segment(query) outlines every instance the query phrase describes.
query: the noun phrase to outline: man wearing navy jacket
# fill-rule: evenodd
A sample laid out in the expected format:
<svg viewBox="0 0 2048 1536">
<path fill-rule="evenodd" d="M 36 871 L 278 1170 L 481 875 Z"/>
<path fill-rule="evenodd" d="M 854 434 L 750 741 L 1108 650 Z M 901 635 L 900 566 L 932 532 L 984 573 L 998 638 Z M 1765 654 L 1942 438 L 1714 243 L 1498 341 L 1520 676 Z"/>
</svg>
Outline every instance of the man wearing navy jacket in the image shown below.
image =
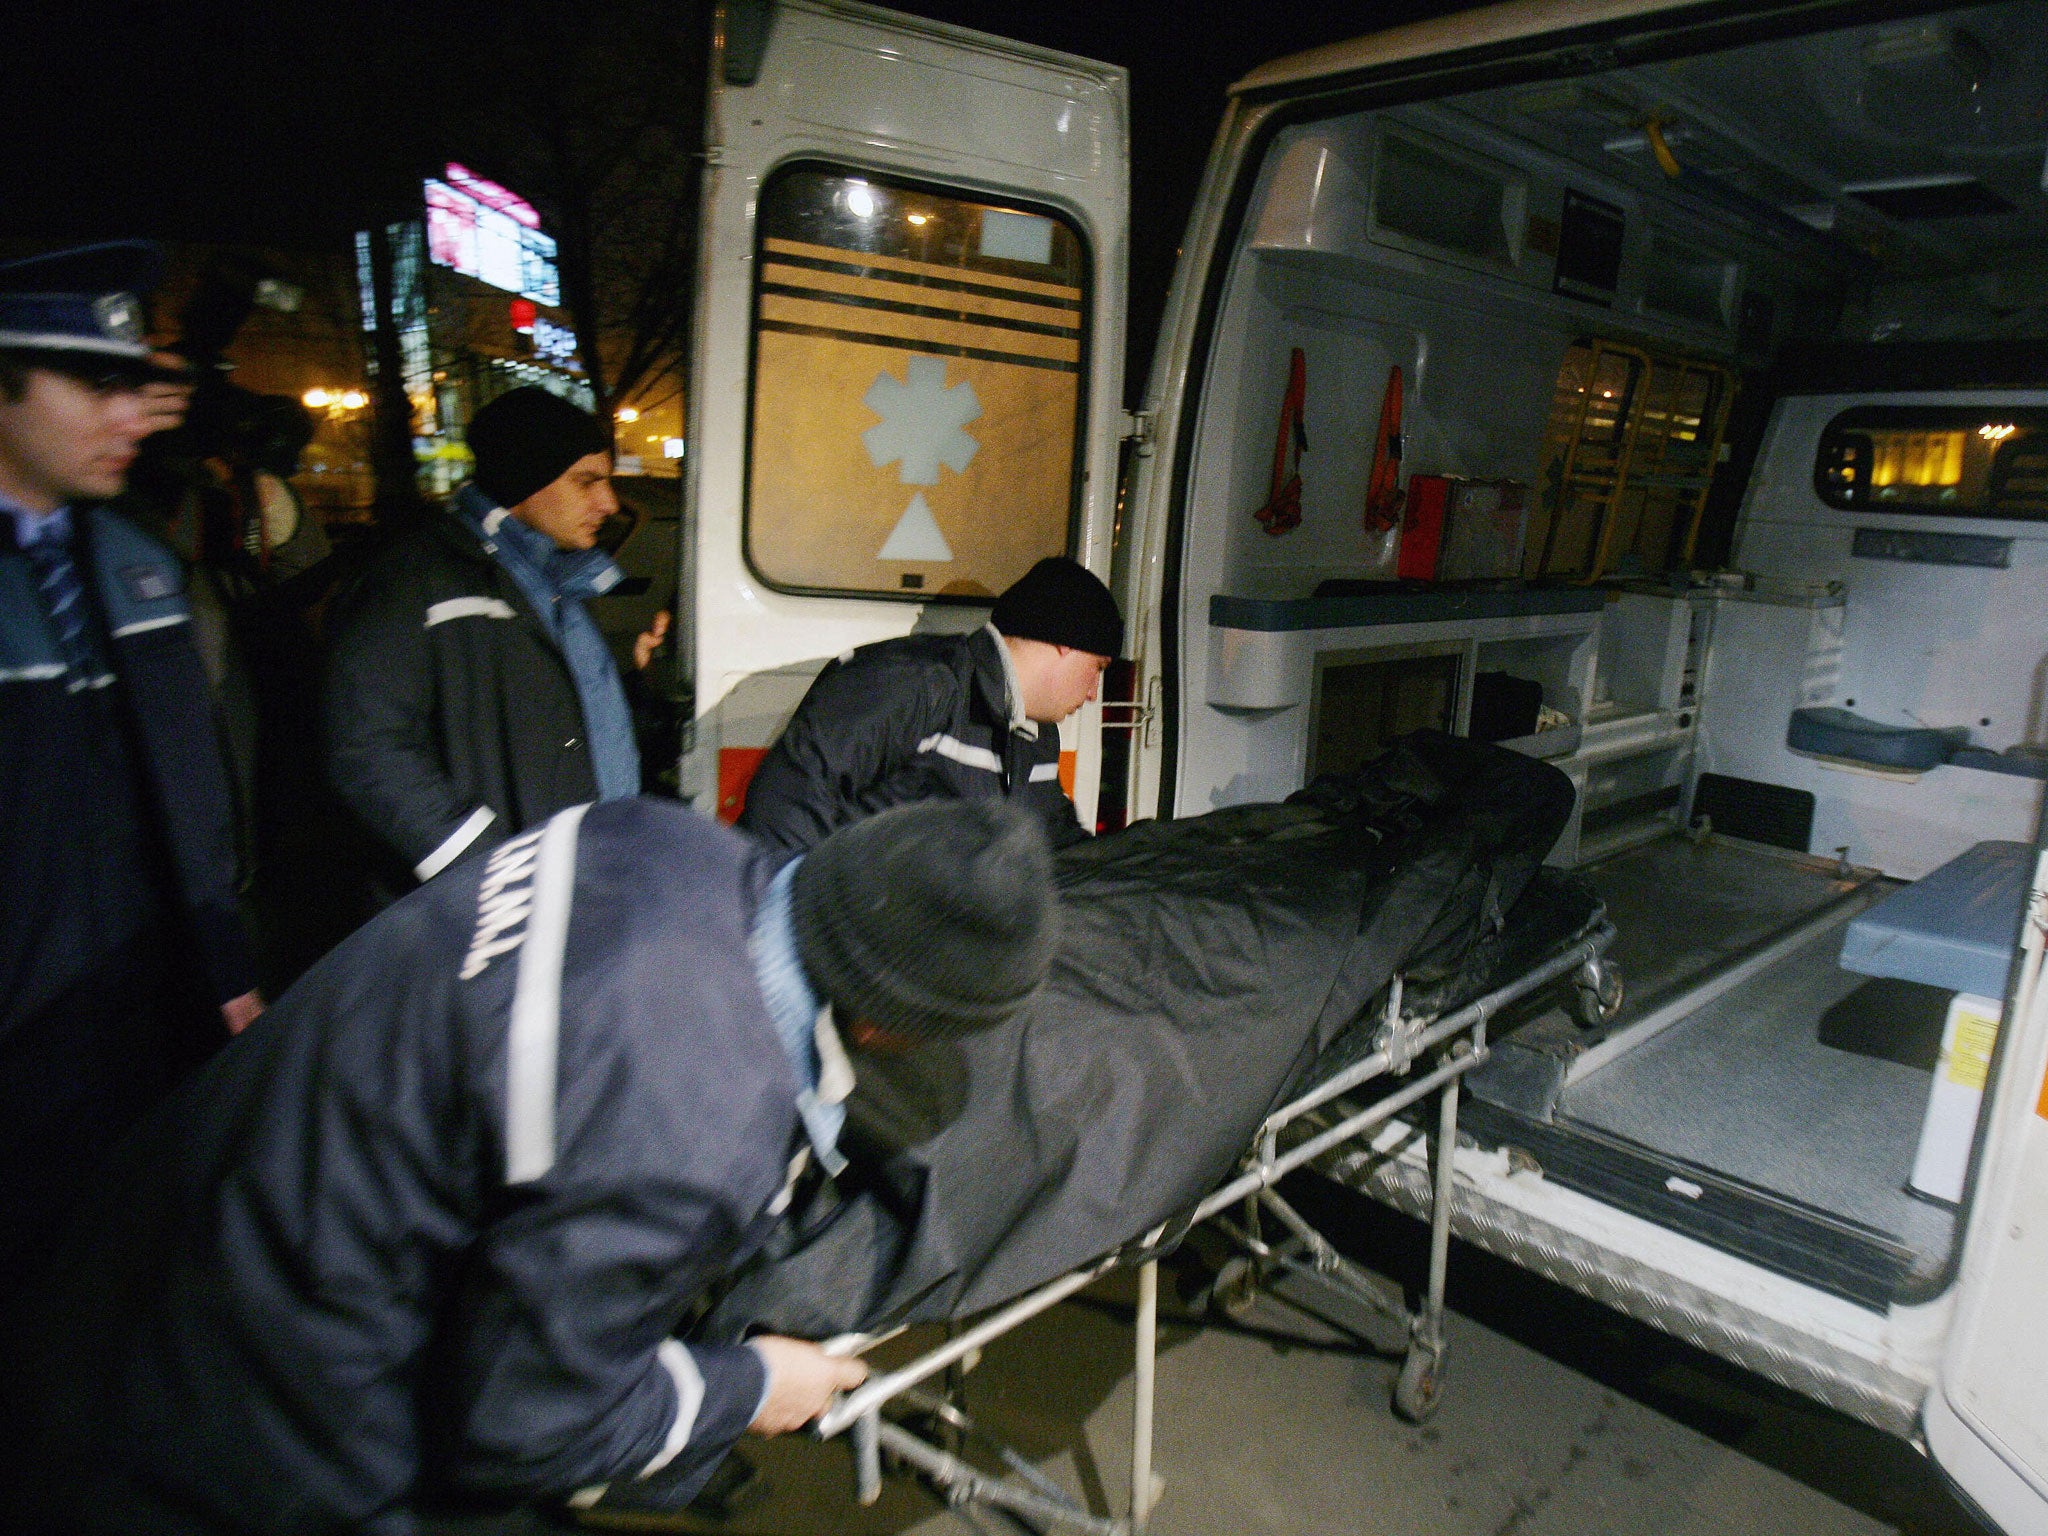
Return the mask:
<svg viewBox="0 0 2048 1536">
<path fill-rule="evenodd" d="M 428 882 L 347 940 L 140 1126 L 123 1146 L 12 1324 L 0 1386 L 0 1480 L 9 1526 L 57 1535 L 350 1532 L 411 1536 L 439 1509 L 561 1500 L 632 1519 L 686 1503 L 741 1433 L 794 1430 L 865 1374 L 860 1364 L 790 1338 L 703 1346 L 674 1338 L 694 1299 L 759 1245 L 806 1162 L 837 1172 L 845 1102 L 862 1049 L 885 1038 L 896 1049 L 994 1024 L 1025 1003 L 1051 965 L 1058 925 L 1049 851 L 1034 816 L 1001 803 L 926 803 L 871 817 L 792 862 L 674 803 L 636 797 L 571 809 Z"/>
<path fill-rule="evenodd" d="M 1123 623 L 1113 595 L 1099 578 L 1071 558 L 1043 558 L 996 599 L 989 623 L 965 635 L 910 634 L 852 650 L 824 667 L 751 780 L 737 825 L 785 853 L 801 852 L 835 830 L 884 808 L 931 798 L 1004 799 L 1036 812 L 1056 848 L 1087 837 L 1060 780 L 1060 723 L 1097 695 L 1102 674 L 1123 646 Z"/>
<path fill-rule="evenodd" d="M 116 1137 L 197 1058 L 261 1011 L 236 901 L 230 794 L 204 674 L 192 641 L 182 568 L 171 552 L 99 504 L 119 493 L 140 439 L 177 421 L 183 394 L 164 385 L 142 333 L 140 302 L 162 264 L 155 246 L 126 241 L 0 265 L 0 1295 L 12 1288 L 68 1208 L 79 1182 Z"/>
</svg>

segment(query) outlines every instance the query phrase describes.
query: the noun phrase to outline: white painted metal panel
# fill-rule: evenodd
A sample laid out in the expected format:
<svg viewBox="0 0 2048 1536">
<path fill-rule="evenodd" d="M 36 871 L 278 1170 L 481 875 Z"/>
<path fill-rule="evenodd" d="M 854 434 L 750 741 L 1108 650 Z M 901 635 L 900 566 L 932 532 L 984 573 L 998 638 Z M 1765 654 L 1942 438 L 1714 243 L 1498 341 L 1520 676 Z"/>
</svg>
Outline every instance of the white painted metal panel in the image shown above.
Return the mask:
<svg viewBox="0 0 2048 1536">
<path fill-rule="evenodd" d="M 1841 412 L 1861 405 L 2039 406 L 2048 394 L 2009 391 L 1789 397 L 1779 405 L 1748 492 L 1733 563 L 1779 585 L 1840 582 L 1845 590 L 1838 667 L 1823 692 L 1798 702 L 1838 705 L 1887 724 L 1967 727 L 1975 743 L 1997 749 L 2040 737 L 2043 669 L 2048 669 L 2048 524 L 1843 510 L 1824 505 L 1812 486 L 1820 433 Z M 1983 839 L 2029 840 L 2041 800 L 2041 781 L 1961 767 L 1940 767 L 1914 780 L 1845 770 L 1790 751 L 1784 744 L 1791 700 L 1748 712 L 1730 711 L 1715 690 L 1738 685 L 1734 633 L 1716 630 L 1708 708 L 1708 766 L 1715 770 L 1814 792 L 1814 849 L 1849 848 L 1851 861 L 1876 865 L 1892 875 L 1916 879 Z M 1854 532 L 1863 527 L 2009 538 L 2012 561 L 2007 569 L 1920 564 L 1853 556 Z"/>
<path fill-rule="evenodd" d="M 2023 939 L 2024 971 L 2004 1028 L 2008 1031 L 1964 1247 L 1958 1318 L 1937 1384 L 1923 1412 L 1930 1452 L 1959 1487 L 2010 1536 L 2048 1534 L 2048 1312 L 2048 988 L 2042 974 L 2043 945 L 2048 943 L 2048 855 L 2037 863 Z"/>
<path fill-rule="evenodd" d="M 778 167 L 803 158 L 908 178 L 971 198 L 1012 199 L 1054 208 L 1075 222 L 1089 247 L 1092 312 L 1087 332 L 1086 411 L 1078 556 L 1095 571 L 1109 573 L 1121 391 L 1127 255 L 1127 82 L 1122 69 L 864 6 L 791 0 L 776 6 L 760 73 L 750 87 L 727 84 L 714 57 L 687 461 L 697 736 L 684 764 L 686 793 L 704 810 L 715 808 L 721 747 L 764 748 L 793 704 L 791 680 L 849 648 L 923 627 L 958 628 L 962 611 L 866 598 L 801 596 L 772 590 L 749 569 L 743 554 L 756 205 L 763 182 Z M 1100 765 L 1093 705 L 1063 727 L 1063 744 L 1079 751 L 1076 800 L 1089 817 Z"/>
</svg>

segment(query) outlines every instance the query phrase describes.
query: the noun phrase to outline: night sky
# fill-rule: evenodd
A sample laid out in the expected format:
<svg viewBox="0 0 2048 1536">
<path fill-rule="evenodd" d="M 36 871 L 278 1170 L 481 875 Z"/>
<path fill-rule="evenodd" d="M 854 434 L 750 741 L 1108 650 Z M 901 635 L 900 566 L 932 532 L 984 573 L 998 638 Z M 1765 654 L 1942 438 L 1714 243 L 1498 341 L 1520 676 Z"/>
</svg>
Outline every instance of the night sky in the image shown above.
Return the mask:
<svg viewBox="0 0 2048 1536">
<path fill-rule="evenodd" d="M 173 240 L 330 249 L 380 210 L 396 218 L 416 204 L 419 178 L 460 150 L 465 115 L 487 113 L 521 82 L 491 68 L 522 5 L 463 0 L 424 5 L 377 0 L 208 7 L 133 0 L 126 4 L 45 5 L 42 19 L 15 27 L 0 55 L 0 240 L 12 247 L 140 233 Z M 1324 5 L 1218 0 L 1187 4 L 1017 4 L 1012 0 L 913 0 L 904 10 L 1123 65 L 1132 72 L 1132 365 L 1141 371 L 1194 192 L 1231 82 L 1266 59 L 1455 7 L 1440 0 Z M 699 67 L 685 50 L 655 40 L 648 46 L 674 54 L 676 74 Z"/>
</svg>

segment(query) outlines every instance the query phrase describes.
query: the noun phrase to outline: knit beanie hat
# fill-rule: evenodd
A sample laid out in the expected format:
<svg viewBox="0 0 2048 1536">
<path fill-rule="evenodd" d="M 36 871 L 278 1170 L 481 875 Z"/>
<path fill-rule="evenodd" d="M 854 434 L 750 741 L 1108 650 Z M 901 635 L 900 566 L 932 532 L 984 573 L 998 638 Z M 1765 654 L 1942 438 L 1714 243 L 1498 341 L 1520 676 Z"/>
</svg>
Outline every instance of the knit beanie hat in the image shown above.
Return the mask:
<svg viewBox="0 0 2048 1536">
<path fill-rule="evenodd" d="M 792 912 L 799 955 L 816 988 L 848 1016 L 911 1035 L 958 1036 L 995 1024 L 1024 1004 L 1044 978 L 1057 945 L 1058 915 L 1047 842 L 1037 817 L 1002 800 L 934 800 L 889 809 L 838 831 L 811 850 L 794 874 Z"/>
<path fill-rule="evenodd" d="M 538 386 L 518 387 L 492 400 L 476 413 L 467 430 L 467 442 L 475 459 L 475 484 L 500 507 L 512 508 L 563 475 L 576 461 L 592 453 L 610 453 L 612 444 L 603 424 L 590 413 Z"/>
<path fill-rule="evenodd" d="M 1064 556 L 1043 558 L 998 597 L 990 618 L 997 630 L 1005 636 L 1034 639 L 1112 658 L 1119 656 L 1123 641 L 1123 623 L 1113 596 L 1101 580 L 1077 562 Z"/>
</svg>

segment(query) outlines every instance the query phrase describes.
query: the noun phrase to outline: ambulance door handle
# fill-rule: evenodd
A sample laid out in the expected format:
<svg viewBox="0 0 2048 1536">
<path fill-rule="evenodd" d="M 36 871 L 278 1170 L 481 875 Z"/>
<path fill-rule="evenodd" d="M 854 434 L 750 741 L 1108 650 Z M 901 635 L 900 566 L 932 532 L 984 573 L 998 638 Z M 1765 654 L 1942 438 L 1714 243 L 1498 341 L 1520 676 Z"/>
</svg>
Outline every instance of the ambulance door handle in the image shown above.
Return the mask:
<svg viewBox="0 0 2048 1536">
<path fill-rule="evenodd" d="M 1156 675 L 1148 680 L 1145 700 L 1103 700 L 1100 707 L 1103 713 L 1102 726 L 1103 731 L 1124 730 L 1142 732 L 1141 743 L 1148 747 L 1154 744 L 1162 680 Z"/>
</svg>

